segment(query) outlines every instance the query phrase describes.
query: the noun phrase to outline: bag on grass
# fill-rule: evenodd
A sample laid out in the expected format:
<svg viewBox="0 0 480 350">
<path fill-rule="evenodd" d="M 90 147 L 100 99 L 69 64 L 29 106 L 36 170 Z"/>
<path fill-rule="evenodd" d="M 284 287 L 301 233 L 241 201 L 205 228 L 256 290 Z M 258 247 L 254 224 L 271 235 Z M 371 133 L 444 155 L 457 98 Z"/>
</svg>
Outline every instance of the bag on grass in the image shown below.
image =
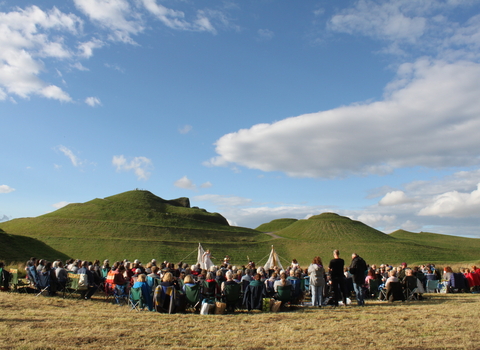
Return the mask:
<svg viewBox="0 0 480 350">
<path fill-rule="evenodd" d="M 274 312 L 279 312 L 281 307 L 282 303 L 281 301 L 274 301 L 273 306 L 272 304 L 271 311 Z"/>
<path fill-rule="evenodd" d="M 220 314 L 220 315 L 225 313 L 226 307 L 226 303 L 222 302 L 216 302 L 215 307 L 215 314 Z"/>
</svg>

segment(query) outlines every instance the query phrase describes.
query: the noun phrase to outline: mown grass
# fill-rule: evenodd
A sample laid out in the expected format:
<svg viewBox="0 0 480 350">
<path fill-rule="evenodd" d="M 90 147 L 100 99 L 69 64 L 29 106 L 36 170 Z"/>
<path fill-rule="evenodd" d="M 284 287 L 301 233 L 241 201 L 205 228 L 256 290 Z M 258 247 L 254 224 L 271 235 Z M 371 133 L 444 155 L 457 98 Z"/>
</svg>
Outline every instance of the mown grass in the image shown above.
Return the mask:
<svg viewBox="0 0 480 350">
<path fill-rule="evenodd" d="M 393 304 L 368 301 L 365 308 L 348 307 L 316 309 L 310 308 L 299 308 L 295 311 L 278 313 L 242 312 L 231 315 L 216 315 L 180 314 L 170 315 L 147 312 L 129 311 L 127 307 L 112 305 L 97 297 L 92 301 L 76 300 L 0 293 L 0 302 L 2 313 L 0 317 L 0 349 L 135 349 L 184 348 L 300 349 L 479 349 L 480 345 L 478 311 L 480 307 L 480 295 L 464 294 L 428 295 L 428 300 Z"/>
</svg>

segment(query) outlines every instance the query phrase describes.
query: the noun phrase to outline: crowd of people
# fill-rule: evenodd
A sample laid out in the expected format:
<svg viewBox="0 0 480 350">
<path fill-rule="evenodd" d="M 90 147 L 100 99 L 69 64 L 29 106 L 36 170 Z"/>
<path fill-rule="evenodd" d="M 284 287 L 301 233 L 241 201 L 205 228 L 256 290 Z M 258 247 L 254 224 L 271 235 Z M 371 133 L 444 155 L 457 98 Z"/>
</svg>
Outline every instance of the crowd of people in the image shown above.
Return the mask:
<svg viewBox="0 0 480 350">
<path fill-rule="evenodd" d="M 335 250 L 328 265 L 317 255 L 307 267 L 301 267 L 295 258 L 288 267 L 274 266 L 266 271 L 262 266 L 256 267 L 254 262 L 239 266 L 232 265 L 228 256 L 224 259 L 222 264 L 202 269 L 200 263 L 191 265 L 181 262 L 176 264 L 166 261 L 158 262 L 154 259 L 146 263 L 136 260 L 132 262 L 127 260 L 112 262 L 106 260 L 102 262 L 70 259 L 65 262 L 59 260 L 51 262 L 43 259 L 31 258 L 26 264 L 26 275 L 31 288 L 35 290 L 43 290 L 52 296 L 64 291 L 68 288 L 69 274 L 79 275 L 80 297 L 89 300 L 96 293 L 128 295 L 131 288 L 141 290 L 148 309 L 155 310 L 155 288 L 171 287 L 180 295 L 185 294 L 188 289 L 198 285 L 202 287 L 208 286 L 208 292 L 202 289 L 201 296 L 221 300 L 230 285 L 241 285 L 243 292 L 250 285 L 256 287 L 261 293 L 261 298 L 277 298 L 280 289 L 291 288 L 291 303 L 302 303 L 308 295 L 313 307 L 348 305 L 350 298 L 354 297 L 358 306 L 365 306 L 365 299 L 378 296 L 376 291 L 387 290 L 394 285 L 400 285 L 406 290 L 415 290 L 416 299 L 422 299 L 429 280 L 443 281 L 447 291 L 456 285 L 455 280 L 460 274 L 464 284 L 464 291 L 480 291 L 480 270 L 475 265 L 455 273 L 449 265 L 441 269 L 432 264 L 410 267 L 405 263 L 395 267 L 388 264 L 370 265 L 357 254 L 353 252 L 351 261 L 347 264 L 340 256 L 340 252 Z M 0 261 L 0 289 L 9 290 L 9 273 L 5 268 L 4 263 Z"/>
</svg>

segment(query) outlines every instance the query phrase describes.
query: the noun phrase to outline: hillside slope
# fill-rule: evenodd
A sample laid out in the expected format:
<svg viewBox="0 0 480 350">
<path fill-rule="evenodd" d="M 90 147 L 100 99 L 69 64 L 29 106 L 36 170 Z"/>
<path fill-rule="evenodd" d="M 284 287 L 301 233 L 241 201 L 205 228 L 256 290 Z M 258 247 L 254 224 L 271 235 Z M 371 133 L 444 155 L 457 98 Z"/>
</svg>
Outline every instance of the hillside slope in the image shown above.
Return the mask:
<svg viewBox="0 0 480 350">
<path fill-rule="evenodd" d="M 114 259 L 135 258 L 150 259 L 154 256 L 166 256 L 179 259 L 197 247 L 199 241 L 205 244 L 215 243 L 242 244 L 261 242 L 271 238 L 259 232 L 246 228 L 230 226 L 224 217 L 217 213 L 210 213 L 202 209 L 189 207 L 189 200 L 185 198 L 169 201 L 164 200 L 147 191 L 130 191 L 102 199 L 95 199 L 85 203 L 71 204 L 54 212 L 37 217 L 16 219 L 0 224 L 0 228 L 13 235 L 30 237 L 43 242 L 52 248 L 72 257 L 82 256 L 89 259 Z"/>
</svg>

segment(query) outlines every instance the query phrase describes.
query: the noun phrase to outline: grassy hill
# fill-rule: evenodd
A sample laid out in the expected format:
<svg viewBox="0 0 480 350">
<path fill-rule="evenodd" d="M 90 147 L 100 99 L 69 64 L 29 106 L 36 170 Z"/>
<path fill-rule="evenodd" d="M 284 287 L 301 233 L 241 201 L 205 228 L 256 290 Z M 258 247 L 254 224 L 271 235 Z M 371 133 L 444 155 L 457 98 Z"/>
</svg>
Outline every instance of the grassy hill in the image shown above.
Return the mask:
<svg viewBox="0 0 480 350">
<path fill-rule="evenodd" d="M 288 226 L 298 221 L 298 219 L 294 219 L 284 218 L 282 219 L 275 219 L 268 223 L 265 223 L 256 228 L 257 231 L 264 232 L 275 232 L 287 227 Z"/>
<path fill-rule="evenodd" d="M 480 240 L 427 233 L 413 233 L 405 231 L 397 231 L 389 235 L 362 223 L 334 213 L 324 213 L 305 220 L 289 219 L 279 219 L 259 226 L 257 230 L 230 226 L 225 218 L 217 213 L 211 213 L 196 207 L 191 208 L 188 198 L 165 200 L 147 191 L 130 191 L 102 199 L 95 199 L 85 203 L 71 204 L 54 212 L 34 218 L 23 218 L 0 223 L 0 240 L 0 260 L 13 261 L 23 261 L 34 255 L 51 259 L 71 257 L 93 260 L 107 258 L 111 260 L 138 259 L 145 262 L 153 258 L 177 262 L 183 260 L 189 263 L 196 263 L 196 249 L 200 241 L 205 249 L 210 249 L 219 263 L 227 253 L 234 264 L 241 265 L 251 260 L 264 264 L 273 244 L 281 258 L 282 263 L 287 265 L 295 257 L 303 267 L 308 265 L 314 256 L 321 255 L 326 265 L 331 258 L 333 249 L 339 249 L 343 258 L 349 263 L 351 252 L 356 252 L 370 263 L 382 263 L 399 264 L 404 261 L 411 263 L 422 263 L 426 262 L 447 263 L 478 260 Z M 274 232 L 273 237 L 261 232 Z"/>
<path fill-rule="evenodd" d="M 382 263 L 399 264 L 404 261 L 411 263 L 435 262 L 440 263 L 446 262 L 473 261 L 478 260 L 478 248 L 466 249 L 469 241 L 472 247 L 480 247 L 480 240 L 434 234 L 424 239 L 415 239 L 416 236 L 408 236 L 397 234 L 388 235 L 358 221 L 352 220 L 334 213 L 324 213 L 305 220 L 298 220 L 274 233 L 282 238 L 275 241 L 276 247 L 282 247 L 284 252 L 291 258 L 296 258 L 304 265 L 310 262 L 306 257 L 312 258 L 317 255 L 323 258 L 325 265 L 332 257 L 333 249 L 339 249 L 343 258 L 349 262 L 351 253 L 356 252 L 369 262 L 378 264 Z M 429 241 L 438 243 L 430 244 Z"/>
<path fill-rule="evenodd" d="M 0 224 L 1 228 L 10 234 L 14 235 L 34 238 L 71 257 L 82 257 L 86 259 L 136 259 L 151 260 L 153 257 L 176 261 L 186 256 L 196 249 L 199 241 L 205 246 L 213 246 L 233 244 L 248 247 L 253 243 L 269 240 L 270 237 L 252 229 L 230 226 L 225 218 L 217 213 L 211 213 L 199 208 L 191 208 L 187 198 L 167 201 L 147 191 L 130 191 L 102 199 L 95 199 L 86 203 L 70 204 L 54 212 L 37 217 L 16 219 Z M 238 254 L 246 257 L 244 249 L 240 247 Z M 2 255 L 3 259 L 13 259 L 8 256 Z M 190 257 L 196 260 L 196 256 Z"/>
</svg>

